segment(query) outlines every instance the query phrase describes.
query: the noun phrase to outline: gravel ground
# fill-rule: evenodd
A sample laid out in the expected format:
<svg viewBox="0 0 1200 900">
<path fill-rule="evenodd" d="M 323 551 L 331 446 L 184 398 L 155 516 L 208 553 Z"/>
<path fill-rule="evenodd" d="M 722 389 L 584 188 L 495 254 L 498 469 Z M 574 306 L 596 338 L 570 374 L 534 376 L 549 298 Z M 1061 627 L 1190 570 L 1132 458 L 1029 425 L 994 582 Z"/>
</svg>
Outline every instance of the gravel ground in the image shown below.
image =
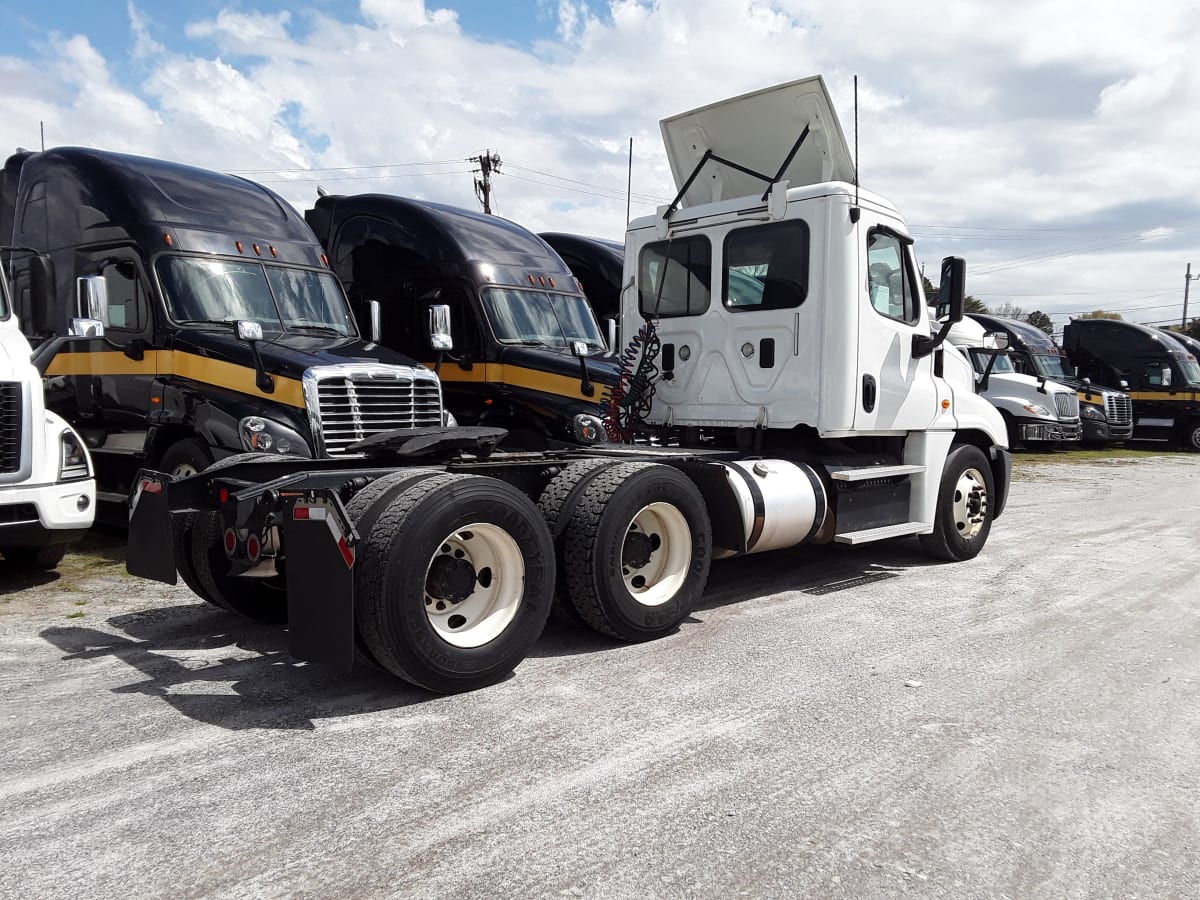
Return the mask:
<svg viewBox="0 0 1200 900">
<path fill-rule="evenodd" d="M 1133 461 L 1026 463 L 982 557 L 956 566 L 930 564 L 912 539 L 881 546 L 793 550 L 717 563 L 703 605 L 678 634 L 652 644 L 622 647 L 585 631 L 553 625 L 512 679 L 474 694 L 437 698 L 379 676 L 346 677 L 290 660 L 282 631 L 217 613 L 187 592 L 124 576 L 119 534 L 98 534 L 55 575 L 23 580 L 0 566 L 0 893 L 11 897 L 193 896 L 590 896 L 595 897 L 1200 896 L 1200 564 L 1200 457 L 1166 456 Z"/>
</svg>

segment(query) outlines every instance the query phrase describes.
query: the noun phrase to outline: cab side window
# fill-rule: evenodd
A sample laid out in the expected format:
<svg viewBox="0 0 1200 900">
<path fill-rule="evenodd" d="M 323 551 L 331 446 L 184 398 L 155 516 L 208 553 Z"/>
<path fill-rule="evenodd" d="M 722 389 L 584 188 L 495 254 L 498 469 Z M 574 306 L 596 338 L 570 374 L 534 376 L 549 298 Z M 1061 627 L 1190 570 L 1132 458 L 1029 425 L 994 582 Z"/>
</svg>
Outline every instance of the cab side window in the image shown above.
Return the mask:
<svg viewBox="0 0 1200 900">
<path fill-rule="evenodd" d="M 725 239 L 723 281 L 725 307 L 733 311 L 744 311 L 758 309 L 782 309 L 798 307 L 806 299 L 808 283 L 809 232 L 806 222 L 796 220 L 749 227 L 730 232 Z"/>
<path fill-rule="evenodd" d="M 106 263 L 100 271 L 106 282 L 108 301 L 108 325 L 106 331 L 133 333 L 141 333 L 145 328 L 148 316 L 145 292 L 140 283 L 136 266 L 130 259 Z"/>
<path fill-rule="evenodd" d="M 707 237 L 699 235 L 647 244 L 639 253 L 639 276 L 640 310 L 644 316 L 668 318 L 703 314 L 708 308 L 710 301 L 712 257 L 712 246 Z"/>
<path fill-rule="evenodd" d="M 887 317 L 911 324 L 917 322 L 919 318 L 916 299 L 917 295 L 914 274 L 907 250 L 907 241 L 888 231 L 877 229 L 868 234 L 867 261 L 868 272 L 867 285 L 869 300 L 876 311 Z"/>
</svg>

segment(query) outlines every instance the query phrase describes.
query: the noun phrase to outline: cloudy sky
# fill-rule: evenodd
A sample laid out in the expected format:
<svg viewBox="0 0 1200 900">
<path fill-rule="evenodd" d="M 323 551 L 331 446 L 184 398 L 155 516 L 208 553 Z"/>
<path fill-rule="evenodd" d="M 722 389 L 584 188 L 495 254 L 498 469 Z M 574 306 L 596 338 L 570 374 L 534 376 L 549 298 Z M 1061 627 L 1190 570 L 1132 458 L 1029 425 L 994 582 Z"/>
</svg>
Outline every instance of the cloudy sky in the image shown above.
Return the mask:
<svg viewBox="0 0 1200 900">
<path fill-rule="evenodd" d="M 917 237 L 917 257 L 932 270 L 947 252 L 968 258 L 968 291 L 991 305 L 1010 303 L 1051 313 L 1059 328 L 1069 314 L 1103 308 L 1140 323 L 1180 320 L 1187 263 L 1200 263 L 1200 1 L 883 3 L 864 0 L 517 0 L 447 0 L 445 6 L 413 0 L 202 0 L 152 4 L 139 0 L 0 0 L 0 150 L 40 146 L 43 122 L 46 146 L 76 144 L 156 156 L 246 175 L 277 190 L 302 209 L 321 185 L 333 193 L 386 192 L 476 207 L 470 157 L 492 150 L 503 160 L 494 182 L 496 212 L 527 226 L 621 238 L 625 222 L 629 138 L 633 138 L 632 216 L 647 215 L 675 193 L 658 132 L 657 119 L 740 93 L 816 73 L 824 75 L 850 141 L 853 133 L 853 76 L 858 75 L 861 183 L 897 202 Z M 1200 289 L 1188 315 L 1200 315 Z"/>
</svg>

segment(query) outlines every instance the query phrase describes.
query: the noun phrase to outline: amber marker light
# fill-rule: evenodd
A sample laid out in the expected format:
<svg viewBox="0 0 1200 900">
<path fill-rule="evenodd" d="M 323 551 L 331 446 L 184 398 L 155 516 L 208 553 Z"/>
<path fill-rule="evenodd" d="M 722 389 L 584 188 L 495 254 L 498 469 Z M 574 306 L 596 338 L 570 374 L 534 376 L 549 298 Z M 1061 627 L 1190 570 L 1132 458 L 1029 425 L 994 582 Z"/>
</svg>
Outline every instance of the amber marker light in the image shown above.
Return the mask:
<svg viewBox="0 0 1200 900">
<path fill-rule="evenodd" d="M 261 251 L 260 246 L 255 242 L 252 246 L 253 251 L 257 256 L 261 256 Z"/>
<path fill-rule="evenodd" d="M 950 401 L 947 399 L 943 399 L 941 402 L 941 408 L 944 410 L 948 410 L 950 406 Z"/>
<path fill-rule="evenodd" d="M 326 254 L 322 253 L 320 256 L 320 260 L 323 265 L 328 266 L 329 262 Z"/>
<path fill-rule="evenodd" d="M 554 281 L 552 277 L 548 277 L 548 283 L 551 288 L 555 287 L 554 286 Z"/>
<path fill-rule="evenodd" d="M 530 284 L 533 285 L 535 284 L 534 276 L 530 273 L 527 277 Z"/>
<path fill-rule="evenodd" d="M 173 244 L 173 239 L 169 233 L 163 233 L 163 239 L 166 246 L 171 247 Z"/>
<path fill-rule="evenodd" d="M 269 252 L 273 258 L 277 258 L 278 254 L 276 249 L 273 245 L 269 245 Z"/>
<path fill-rule="evenodd" d="M 235 241 L 235 247 L 238 253 L 243 253 L 243 245 L 241 241 Z"/>
</svg>

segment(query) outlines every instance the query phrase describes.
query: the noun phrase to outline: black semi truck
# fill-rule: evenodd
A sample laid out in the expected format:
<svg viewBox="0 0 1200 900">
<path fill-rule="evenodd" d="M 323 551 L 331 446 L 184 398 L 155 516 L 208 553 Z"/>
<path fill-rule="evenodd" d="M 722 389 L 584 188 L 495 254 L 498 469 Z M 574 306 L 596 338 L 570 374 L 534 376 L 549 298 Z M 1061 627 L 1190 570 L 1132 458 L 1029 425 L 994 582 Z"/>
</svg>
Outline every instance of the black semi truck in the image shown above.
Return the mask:
<svg viewBox="0 0 1200 900">
<path fill-rule="evenodd" d="M 32 255 L 14 257 L 15 308 L 45 375 L 47 405 L 81 432 L 93 457 L 102 499 L 125 500 L 137 469 L 147 466 L 181 477 L 226 456 L 247 451 L 299 457 L 339 456 L 355 441 L 389 428 L 444 425 L 440 383 L 432 371 L 393 351 L 365 343 L 322 251 L 302 217 L 275 193 L 244 179 L 154 159 L 69 147 L 11 156 L 5 164 L 0 204 L 0 231 L 6 241 L 49 255 L 54 286 L 46 303 L 32 300 Z M 92 339 L 63 341 L 82 327 Z"/>
<path fill-rule="evenodd" d="M 576 278 L 546 242 L 519 225 L 504 219 L 446 205 L 386 195 L 321 196 L 305 216 L 327 253 L 361 326 L 377 321 L 379 341 L 436 369 L 445 388 L 447 406 L 460 424 L 506 428 L 505 448 L 542 449 L 604 440 L 601 402 L 617 381 L 619 369 Z M 431 306 L 448 306 L 454 346 L 443 351 L 431 347 L 428 324 Z"/>
<path fill-rule="evenodd" d="M 1002 333 L 1008 337 L 1008 357 L 1017 373 L 1044 379 L 1049 379 L 1076 389 L 1080 405 L 1081 439 L 1085 446 L 1098 446 L 1130 440 L 1133 431 L 1132 402 L 1127 391 L 1103 386 L 1075 373 L 1065 352 L 1042 330 L 1028 323 L 1012 319 L 974 313 L 968 315 L 990 332 Z"/>
<path fill-rule="evenodd" d="M 1080 376 L 1104 383 L 1126 381 L 1130 386 L 1134 420 L 1133 438 L 1137 440 L 1166 442 L 1200 452 L 1200 361 L 1170 333 L 1146 326 L 1117 320 L 1074 319 L 1064 327 L 1063 346 Z"/>
</svg>

